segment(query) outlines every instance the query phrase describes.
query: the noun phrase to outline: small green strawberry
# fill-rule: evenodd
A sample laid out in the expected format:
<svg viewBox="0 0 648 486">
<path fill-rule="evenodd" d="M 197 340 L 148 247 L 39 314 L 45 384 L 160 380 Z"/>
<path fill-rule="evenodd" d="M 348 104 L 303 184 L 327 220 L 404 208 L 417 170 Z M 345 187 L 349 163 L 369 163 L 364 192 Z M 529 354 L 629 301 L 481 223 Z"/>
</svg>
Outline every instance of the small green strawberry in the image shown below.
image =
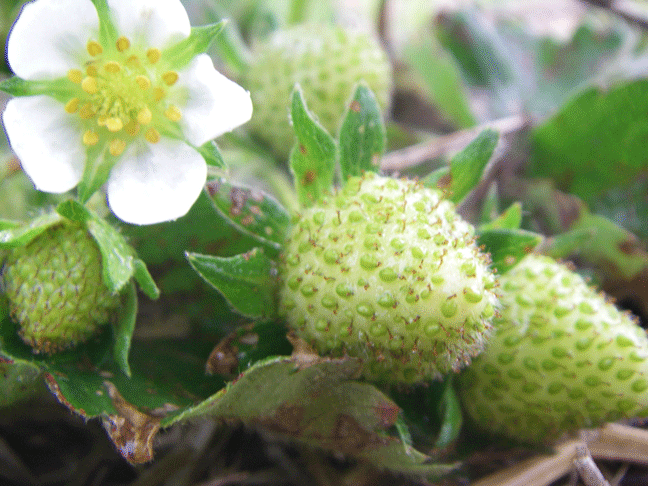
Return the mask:
<svg viewBox="0 0 648 486">
<path fill-rule="evenodd" d="M 464 373 L 460 381 L 464 406 L 477 424 L 487 430 L 528 442 L 539 442 L 555 438 L 562 433 L 623 418 L 648 415 L 648 337 L 628 313 L 621 312 L 601 294 L 590 288 L 580 276 L 547 256 L 528 255 L 500 279 L 502 315 L 495 319 L 495 331 L 485 350 Z"/>
<path fill-rule="evenodd" d="M 281 279 L 280 311 L 303 338 L 315 345 L 321 353 L 358 356 L 365 361 L 365 375 L 371 379 L 411 383 L 437 377 L 451 370 L 456 371 L 482 350 L 490 329 L 497 300 L 494 290 L 495 280 L 488 267 L 489 258 L 476 247 L 473 227 L 458 216 L 451 202 L 444 200 L 438 191 L 423 188 L 418 182 L 388 178 L 369 173 L 362 177 L 351 177 L 339 192 L 304 210 L 296 217 L 284 249 L 279 271 Z"/>
<path fill-rule="evenodd" d="M 250 92 L 254 106 L 254 113 L 249 125 L 258 136 L 271 146 L 278 156 L 286 158 L 294 144 L 294 133 L 289 120 L 290 97 L 296 82 L 300 84 L 309 107 L 329 133 L 337 135 L 338 126 L 354 87 L 362 79 L 374 93 L 382 109 L 386 110 L 390 101 L 392 72 L 388 58 L 376 39 L 369 35 L 344 29 L 338 26 L 314 25 L 303 25 L 278 31 L 258 46 L 255 59 L 244 74 L 242 82 Z"/>
<path fill-rule="evenodd" d="M 101 257 L 98 246 L 85 227 L 73 223 L 65 222 L 49 228 L 25 246 L 19 246 L 8 251 L 2 274 L 4 289 L 9 302 L 11 316 L 20 326 L 19 333 L 24 342 L 33 347 L 35 353 L 51 354 L 85 341 L 95 333 L 101 325 L 110 321 L 119 302 L 119 296 L 111 294 L 103 281 Z"/>
</svg>

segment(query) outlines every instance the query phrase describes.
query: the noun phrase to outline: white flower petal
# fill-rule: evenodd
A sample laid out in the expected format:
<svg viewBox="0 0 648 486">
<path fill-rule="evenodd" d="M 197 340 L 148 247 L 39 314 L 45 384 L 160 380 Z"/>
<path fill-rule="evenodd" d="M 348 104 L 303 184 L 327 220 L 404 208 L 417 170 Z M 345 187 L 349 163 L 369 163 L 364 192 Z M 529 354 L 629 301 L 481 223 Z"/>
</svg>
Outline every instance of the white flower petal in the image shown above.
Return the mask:
<svg viewBox="0 0 648 486">
<path fill-rule="evenodd" d="M 178 85 L 184 86 L 186 99 L 184 104 L 180 104 L 182 110 L 181 127 L 186 138 L 195 146 L 200 146 L 206 142 L 226 132 L 230 131 L 249 120 L 252 114 L 252 103 L 249 92 L 217 71 L 214 67 L 211 58 L 204 53 L 195 58 L 180 74 Z"/>
<path fill-rule="evenodd" d="M 12 148 L 19 159 L 25 172 L 38 190 L 54 193 L 63 193 L 75 187 L 81 179 L 86 159 L 86 149 L 82 142 L 81 129 L 76 123 L 76 119 L 66 112 L 63 105 L 46 95 L 14 98 L 8 102 L 3 115 L 4 126 Z"/>
<path fill-rule="evenodd" d="M 20 77 L 28 80 L 53 79 L 64 76 L 70 68 L 77 68 L 84 63 L 88 56 L 86 46 L 89 39 L 97 36 L 99 21 L 95 6 L 88 0 L 37 0 L 24 6 L 9 35 L 7 46 L 8 61 L 14 73 Z"/>
<path fill-rule="evenodd" d="M 156 223 L 175 219 L 186 214 L 198 197 L 206 181 L 207 167 L 203 158 L 196 150 L 184 143 L 173 139 L 162 138 L 157 144 L 151 144 L 144 142 L 134 143 L 129 146 L 111 172 L 107 186 L 108 202 L 116 216 L 126 222 L 143 225 Z"/>
<path fill-rule="evenodd" d="M 108 4 L 119 34 L 127 37 L 136 45 L 147 47 L 163 48 L 171 44 L 182 40 L 189 36 L 191 29 L 189 18 L 185 9 L 179 0 L 108 0 Z"/>
</svg>

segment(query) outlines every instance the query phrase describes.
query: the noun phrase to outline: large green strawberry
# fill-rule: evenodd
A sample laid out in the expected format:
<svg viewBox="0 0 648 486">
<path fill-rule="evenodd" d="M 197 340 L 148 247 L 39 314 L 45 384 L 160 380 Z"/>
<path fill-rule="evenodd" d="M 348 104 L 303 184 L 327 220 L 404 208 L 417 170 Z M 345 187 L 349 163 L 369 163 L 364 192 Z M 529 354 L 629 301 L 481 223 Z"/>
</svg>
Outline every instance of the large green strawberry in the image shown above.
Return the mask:
<svg viewBox="0 0 648 486">
<path fill-rule="evenodd" d="M 11 315 L 20 326 L 19 334 L 25 342 L 33 347 L 34 352 L 51 354 L 85 341 L 96 332 L 99 326 L 110 321 L 119 302 L 119 296 L 111 293 L 103 282 L 101 256 L 98 246 L 85 227 L 74 223 L 64 222 L 49 228 L 25 246 L 17 247 L 9 251 L 5 260 L 2 274 L 4 289 L 9 302 Z"/>
<path fill-rule="evenodd" d="M 351 177 L 339 192 L 302 211 L 295 219 L 280 265 L 280 310 L 298 333 L 324 353 L 336 355 L 348 354 L 364 359 L 366 376 L 380 381 L 413 382 L 439 377 L 444 373 L 461 368 L 482 350 L 490 329 L 497 301 L 494 291 L 495 279 L 488 267 L 489 259 L 475 244 L 474 228 L 458 216 L 452 204 L 437 191 L 423 188 L 418 182 L 388 178 L 369 173 L 362 177 Z"/>
<path fill-rule="evenodd" d="M 242 82 L 250 92 L 254 106 L 254 113 L 249 125 L 256 134 L 272 147 L 278 156 L 286 159 L 294 143 L 294 133 L 289 120 L 290 99 L 295 83 L 300 84 L 309 107 L 330 134 L 337 134 L 338 126 L 355 85 L 362 79 L 373 92 L 383 110 L 387 109 L 391 95 L 392 73 L 388 58 L 376 39 L 368 34 L 346 30 L 338 26 L 324 25 L 302 25 L 275 32 L 269 39 L 263 41 L 256 49 L 254 60 L 245 73 Z"/>
<path fill-rule="evenodd" d="M 522 441 L 537 442 L 552 439 L 564 432 L 629 417 L 648 415 L 648 337 L 629 314 L 620 311 L 602 294 L 589 287 L 579 275 L 548 257 L 529 254 L 501 279 L 501 317 L 495 319 L 495 331 L 485 350 L 462 376 L 460 383 L 464 406 L 478 425 L 490 431 L 504 434 Z"/>
</svg>

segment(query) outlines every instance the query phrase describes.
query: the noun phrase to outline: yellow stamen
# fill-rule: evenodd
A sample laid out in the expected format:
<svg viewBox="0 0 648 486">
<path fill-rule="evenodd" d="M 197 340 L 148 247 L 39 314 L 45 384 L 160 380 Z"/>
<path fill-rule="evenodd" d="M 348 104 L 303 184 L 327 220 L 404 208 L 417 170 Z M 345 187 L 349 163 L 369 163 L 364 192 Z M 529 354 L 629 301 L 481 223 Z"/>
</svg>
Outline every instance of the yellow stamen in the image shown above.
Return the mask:
<svg viewBox="0 0 648 486">
<path fill-rule="evenodd" d="M 94 94 L 98 92 L 98 87 L 97 80 L 96 78 L 91 76 L 86 76 L 81 83 L 81 86 L 84 91 L 89 94 Z"/>
<path fill-rule="evenodd" d="M 88 102 L 81 107 L 79 114 L 80 118 L 85 119 L 90 119 L 94 117 L 96 113 L 93 111 L 91 106 Z"/>
<path fill-rule="evenodd" d="M 124 127 L 124 130 L 132 137 L 134 137 L 139 133 L 140 129 L 140 125 L 136 122 L 134 120 L 130 120 Z"/>
<path fill-rule="evenodd" d="M 97 124 L 100 126 L 105 126 L 108 118 L 106 115 L 101 115 L 98 117 Z"/>
<path fill-rule="evenodd" d="M 168 71 L 162 75 L 162 79 L 166 85 L 170 86 L 174 85 L 177 81 L 179 77 L 178 73 L 174 71 Z"/>
<path fill-rule="evenodd" d="M 83 74 L 81 70 L 77 69 L 71 69 L 67 72 L 67 76 L 69 80 L 76 84 L 82 83 L 81 82 L 83 78 Z"/>
<path fill-rule="evenodd" d="M 151 82 L 148 77 L 147 77 L 143 75 L 140 75 L 136 76 L 135 80 L 138 85 L 142 90 L 146 90 L 150 88 L 151 84 Z"/>
<path fill-rule="evenodd" d="M 90 55 L 94 57 L 99 55 L 102 54 L 103 50 L 102 46 L 96 41 L 90 40 L 87 44 L 87 50 Z"/>
<path fill-rule="evenodd" d="M 181 113 L 180 109 L 173 105 L 169 105 L 169 107 L 165 110 L 164 115 L 169 120 L 174 122 L 178 122 L 182 117 L 182 113 Z"/>
<path fill-rule="evenodd" d="M 109 153 L 114 156 L 118 156 L 122 154 L 126 147 L 126 142 L 118 138 L 111 140 L 109 144 Z"/>
<path fill-rule="evenodd" d="M 146 55 L 150 63 L 150 64 L 154 64 L 158 62 L 160 60 L 161 56 L 161 52 L 159 49 L 155 48 L 151 48 L 147 50 Z"/>
<path fill-rule="evenodd" d="M 138 112 L 137 117 L 137 122 L 143 125 L 149 124 L 152 120 L 152 114 L 148 106 L 145 106 Z"/>
<path fill-rule="evenodd" d="M 160 138 L 160 134 L 159 133 L 156 129 L 151 127 L 145 133 L 145 139 L 149 142 L 154 144 L 155 143 L 159 142 Z"/>
<path fill-rule="evenodd" d="M 96 65 L 94 64 L 89 64 L 86 68 L 86 73 L 88 76 L 95 77 L 98 75 L 98 70 Z"/>
<path fill-rule="evenodd" d="M 87 130 L 83 135 L 83 143 L 88 146 L 93 146 L 97 144 L 99 140 L 99 135 L 95 132 L 91 130 Z"/>
<path fill-rule="evenodd" d="M 139 66 L 140 62 L 138 56 L 136 55 L 130 55 L 132 56 L 128 57 L 126 63 L 130 66 Z"/>
<path fill-rule="evenodd" d="M 128 38 L 122 36 L 117 39 L 116 45 L 117 49 L 119 52 L 123 52 L 129 48 L 131 44 Z"/>
<path fill-rule="evenodd" d="M 165 93 L 164 89 L 160 87 L 156 87 L 153 91 L 153 97 L 156 102 L 161 100 L 165 95 Z"/>
<path fill-rule="evenodd" d="M 108 61 L 104 66 L 105 71 L 109 73 L 114 74 L 119 73 L 121 69 L 121 67 L 119 63 L 115 61 Z"/>
<path fill-rule="evenodd" d="M 123 123 L 121 119 L 116 117 L 109 117 L 111 118 L 107 118 L 106 123 L 105 121 L 106 126 L 110 132 L 116 132 L 120 131 L 123 127 Z"/>
<path fill-rule="evenodd" d="M 79 99 L 77 98 L 71 98 L 65 105 L 65 111 L 70 114 L 74 113 L 78 110 L 79 104 Z"/>
</svg>

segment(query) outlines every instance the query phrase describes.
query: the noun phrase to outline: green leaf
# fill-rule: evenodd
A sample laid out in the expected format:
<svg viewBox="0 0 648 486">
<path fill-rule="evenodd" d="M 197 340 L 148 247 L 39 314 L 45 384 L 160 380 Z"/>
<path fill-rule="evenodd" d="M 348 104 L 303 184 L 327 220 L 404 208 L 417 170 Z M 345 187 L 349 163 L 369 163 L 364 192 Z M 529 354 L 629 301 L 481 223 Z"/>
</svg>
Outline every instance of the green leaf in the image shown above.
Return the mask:
<svg viewBox="0 0 648 486">
<path fill-rule="evenodd" d="M 271 247 L 275 250 L 281 250 L 283 246 L 290 223 L 290 217 L 284 208 L 273 198 L 260 191 L 233 184 L 222 177 L 208 182 L 206 189 L 210 199 L 217 210 L 233 225 L 242 232 L 251 236 L 260 242 Z"/>
<path fill-rule="evenodd" d="M 508 207 L 503 213 L 493 220 L 480 226 L 481 231 L 497 229 L 506 229 L 515 230 L 521 228 L 522 218 L 522 205 L 519 201 Z"/>
<path fill-rule="evenodd" d="M 619 278 L 630 280 L 636 276 L 643 270 L 648 267 L 648 254 L 645 250 L 643 245 L 636 236 L 602 216 L 583 211 L 580 216 L 569 228 L 573 231 L 590 231 L 591 237 L 584 241 L 578 251 L 585 259 L 602 269 L 608 275 Z"/>
<path fill-rule="evenodd" d="M 206 52 L 210 45 L 228 22 L 224 19 L 223 21 L 213 24 L 192 28 L 189 37 L 166 49 L 162 53 L 163 57 L 173 69 L 180 70 L 186 66 L 198 55 Z"/>
<path fill-rule="evenodd" d="M 469 105 L 469 99 L 456 62 L 429 33 L 425 33 L 418 37 L 418 42 L 409 45 L 405 48 L 404 55 L 405 60 L 417 71 L 423 80 L 431 101 L 451 122 L 459 128 L 465 128 L 475 125 L 475 120 Z"/>
<path fill-rule="evenodd" d="M 42 385 L 42 373 L 39 367 L 28 361 L 17 359 L 17 360 L 0 358 L 0 408 L 12 405 L 21 400 L 30 396 L 38 391 Z"/>
<path fill-rule="evenodd" d="M 445 388 L 441 398 L 440 409 L 440 413 L 442 416 L 442 423 L 435 446 L 440 449 L 444 449 L 450 446 L 457 440 L 463 424 L 463 419 L 461 411 L 461 405 L 453 385 L 453 381 L 450 377 L 445 384 Z"/>
<path fill-rule="evenodd" d="M 460 202 L 479 182 L 499 140 L 499 133 L 491 129 L 484 130 L 461 151 L 454 156 L 450 162 L 450 169 L 449 173 L 442 172 L 443 168 L 438 170 L 426 179 L 425 185 L 429 187 L 434 182 L 437 188 L 450 192 L 448 198 L 456 203 Z"/>
<path fill-rule="evenodd" d="M 542 242 L 543 238 L 541 235 L 525 230 L 515 229 L 489 229 L 482 231 L 478 229 L 478 244 L 485 246 L 486 251 L 490 253 L 493 262 L 493 266 L 498 270 L 500 274 L 504 273 Z"/>
<path fill-rule="evenodd" d="M 346 181 L 350 176 L 360 176 L 366 172 L 375 172 L 379 170 L 380 159 L 385 151 L 386 139 L 386 132 L 382 117 L 381 110 L 373 93 L 364 83 L 357 86 L 352 99 L 347 108 L 339 134 L 339 151 L 342 180 Z"/>
<path fill-rule="evenodd" d="M 115 332 L 113 350 L 113 356 L 118 367 L 126 376 L 131 377 L 131 371 L 128 359 L 131 346 L 132 337 L 135 327 L 137 315 L 138 301 L 135 286 L 132 282 L 125 290 L 125 301 L 121 306 L 119 310 L 119 315 L 115 327 Z"/>
<path fill-rule="evenodd" d="M 308 365 L 300 365 L 290 358 L 280 357 L 258 363 L 247 370 L 224 389 L 207 400 L 175 417 L 174 422 L 210 417 L 219 420 L 238 420 L 249 426 L 260 426 L 295 441 L 320 448 L 338 451 L 371 461 L 380 468 L 403 473 L 434 476 L 449 472 L 454 466 L 430 463 L 428 457 L 412 449 L 407 450 L 397 436 L 395 428 L 400 409 L 372 384 L 349 381 L 359 370 L 359 362 L 351 359 L 322 359 Z"/>
<path fill-rule="evenodd" d="M 619 185 L 627 184 L 634 181 L 638 175 L 648 170 L 648 157 L 645 147 L 645 141 L 648 136 L 648 120 L 645 115 L 648 110 L 648 79 L 620 82 L 608 88 L 593 87 L 584 91 L 560 109 L 557 113 L 535 129 L 532 135 L 532 164 L 528 175 L 543 177 L 549 177 L 555 180 L 558 188 L 576 195 L 589 204 L 594 203 L 602 192 Z"/>
<path fill-rule="evenodd" d="M 227 166 L 217 145 L 214 141 L 210 141 L 197 148 L 198 151 L 205 160 L 208 165 L 222 169 L 225 169 Z"/>
<path fill-rule="evenodd" d="M 190 264 L 202 278 L 219 291 L 236 311 L 247 317 L 256 318 L 271 317 L 276 313 L 274 298 L 276 283 L 275 270 L 272 262 L 259 247 L 244 254 L 229 258 L 191 253 L 187 253 L 187 258 Z"/>
<path fill-rule="evenodd" d="M 228 22 L 220 35 L 216 36 L 215 41 L 215 45 L 219 58 L 223 61 L 227 68 L 236 74 L 240 74 L 246 71 L 252 59 L 252 54 L 248 49 L 243 40 L 235 22 Z"/>
<path fill-rule="evenodd" d="M 35 218 L 26 225 L 16 226 L 12 223 L 8 228 L 0 230 L 0 248 L 8 248 L 26 245 L 48 228 L 62 221 L 62 217 L 58 213 L 50 212 Z"/>
<path fill-rule="evenodd" d="M 566 259 L 571 255 L 578 252 L 579 249 L 587 244 L 588 240 L 592 237 L 595 232 L 590 229 L 577 229 L 568 231 L 546 238 L 541 247 L 541 252 L 556 259 Z"/>
<path fill-rule="evenodd" d="M 292 150 L 290 157 L 290 165 L 300 203 L 304 207 L 310 206 L 331 190 L 335 173 L 336 151 L 335 141 L 308 111 L 300 86 L 296 85 L 291 97 L 291 112 L 293 127 L 297 137 L 297 144 Z"/>
</svg>

